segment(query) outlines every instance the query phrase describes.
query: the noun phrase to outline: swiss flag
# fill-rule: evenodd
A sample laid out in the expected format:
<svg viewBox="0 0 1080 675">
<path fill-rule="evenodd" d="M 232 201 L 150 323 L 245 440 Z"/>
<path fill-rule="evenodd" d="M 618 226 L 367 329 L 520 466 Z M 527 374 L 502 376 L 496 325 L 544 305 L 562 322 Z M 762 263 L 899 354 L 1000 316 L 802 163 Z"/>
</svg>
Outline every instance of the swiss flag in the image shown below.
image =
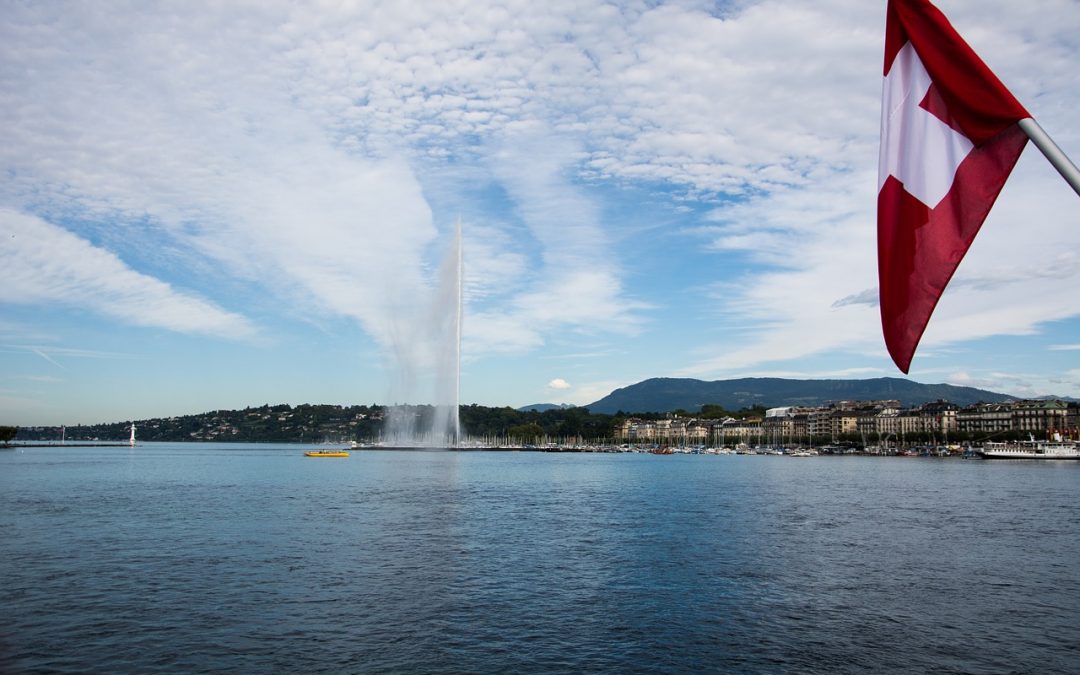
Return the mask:
<svg viewBox="0 0 1080 675">
<path fill-rule="evenodd" d="M 905 374 L 938 300 L 980 228 L 1028 140 L 1016 122 L 1031 116 L 954 30 L 942 13 L 927 0 L 889 0 L 887 11 L 879 169 L 878 240 L 880 310 L 886 347 L 897 366 Z"/>
</svg>

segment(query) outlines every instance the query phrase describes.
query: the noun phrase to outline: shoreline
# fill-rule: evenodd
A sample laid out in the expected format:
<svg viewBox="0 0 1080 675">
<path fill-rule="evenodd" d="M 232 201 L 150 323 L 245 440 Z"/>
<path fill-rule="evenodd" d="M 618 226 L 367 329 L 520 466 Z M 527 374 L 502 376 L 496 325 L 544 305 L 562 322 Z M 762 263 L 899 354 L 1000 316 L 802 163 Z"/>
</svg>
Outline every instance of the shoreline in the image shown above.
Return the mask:
<svg viewBox="0 0 1080 675">
<path fill-rule="evenodd" d="M 40 441 L 32 441 L 30 442 L 14 442 L 10 444 L 0 445 L 0 449 L 10 449 L 32 447 L 68 447 L 72 448 L 89 447 L 130 447 L 130 444 L 126 442 L 64 442 L 56 441 L 52 442 Z"/>
</svg>

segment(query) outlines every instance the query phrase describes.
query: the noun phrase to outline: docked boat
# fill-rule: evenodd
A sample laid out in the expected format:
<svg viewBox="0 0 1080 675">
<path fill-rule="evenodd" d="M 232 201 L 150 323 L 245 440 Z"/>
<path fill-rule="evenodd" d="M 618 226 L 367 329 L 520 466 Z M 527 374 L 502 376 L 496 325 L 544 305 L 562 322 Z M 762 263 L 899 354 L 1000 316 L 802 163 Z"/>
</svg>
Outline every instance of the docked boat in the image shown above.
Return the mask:
<svg viewBox="0 0 1080 675">
<path fill-rule="evenodd" d="M 349 457 L 350 453 L 345 450 L 312 450 L 310 451 L 305 451 L 303 456 L 310 457 Z"/>
<path fill-rule="evenodd" d="M 1048 460 L 1080 460 L 1080 446 L 1073 442 L 1063 441 L 1058 439 L 1053 441 L 1025 441 L 1015 444 L 996 442 L 989 442 L 984 444 L 981 449 L 976 450 L 976 454 L 984 459 L 1025 459 Z"/>
</svg>

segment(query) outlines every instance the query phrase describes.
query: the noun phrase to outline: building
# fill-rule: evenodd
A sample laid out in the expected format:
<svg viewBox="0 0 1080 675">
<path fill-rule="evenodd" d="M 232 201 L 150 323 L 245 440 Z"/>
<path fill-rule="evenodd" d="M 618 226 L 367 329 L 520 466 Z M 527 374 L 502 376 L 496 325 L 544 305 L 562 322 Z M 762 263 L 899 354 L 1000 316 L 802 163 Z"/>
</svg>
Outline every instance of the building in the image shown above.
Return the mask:
<svg viewBox="0 0 1080 675">
<path fill-rule="evenodd" d="M 778 407 L 767 410 L 764 419 L 758 418 L 713 420 L 674 416 L 656 420 L 626 418 L 615 429 L 616 437 L 625 442 L 694 445 L 710 444 L 729 445 L 741 442 L 783 444 L 803 441 L 809 437 L 837 440 L 842 437 L 860 436 L 868 442 L 892 437 L 902 441 L 907 436 L 934 434 L 945 440 L 951 432 L 984 436 L 1013 431 L 1045 437 L 1052 433 L 1080 435 L 1080 404 L 1055 400 L 1026 400 L 1001 403 L 979 403 L 962 409 L 950 402 L 941 400 L 910 408 L 901 408 L 897 400 L 879 401 L 842 401 L 827 407 Z"/>
<path fill-rule="evenodd" d="M 763 433 L 761 418 L 748 418 L 740 420 L 728 417 L 713 427 L 713 441 L 719 445 L 724 446 L 747 441 L 756 437 L 760 438 Z"/>
<path fill-rule="evenodd" d="M 1023 432 L 1047 432 L 1060 431 L 1068 428 L 1068 403 L 1056 400 L 1027 400 L 1014 402 L 1012 406 L 1012 421 L 1013 429 Z"/>
<path fill-rule="evenodd" d="M 979 434 L 993 434 L 1012 430 L 1013 417 L 1011 403 L 979 403 L 960 410 L 957 414 L 957 423 L 958 431 L 962 433 Z"/>
<path fill-rule="evenodd" d="M 848 409 L 840 408 L 833 411 L 830 417 L 830 434 L 833 439 L 845 434 L 856 434 L 858 430 L 858 415 L 854 408 Z"/>
<path fill-rule="evenodd" d="M 957 414 L 959 410 L 959 406 L 944 400 L 939 400 L 931 403 L 924 404 L 920 409 L 922 416 L 930 421 L 929 426 L 932 431 L 945 434 L 958 431 Z"/>
</svg>

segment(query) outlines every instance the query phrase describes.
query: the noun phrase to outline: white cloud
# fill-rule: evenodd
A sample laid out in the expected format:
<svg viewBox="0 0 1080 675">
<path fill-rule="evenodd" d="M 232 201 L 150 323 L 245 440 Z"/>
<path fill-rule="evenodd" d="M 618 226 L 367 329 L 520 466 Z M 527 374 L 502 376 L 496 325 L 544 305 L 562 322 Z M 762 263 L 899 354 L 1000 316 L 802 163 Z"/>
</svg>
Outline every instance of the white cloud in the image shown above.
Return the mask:
<svg viewBox="0 0 1080 675">
<path fill-rule="evenodd" d="M 275 30 L 282 17 L 270 9 L 234 20 L 227 8 L 175 8 L 180 20 L 150 8 L 123 17 L 75 5 L 49 23 L 24 32 L 15 20 L 5 26 L 13 42 L 7 72 L 18 81 L 9 129 L 15 142 L 7 146 L 2 159 L 15 177 L 3 192 L 6 200 L 33 209 L 72 212 L 85 221 L 108 223 L 96 233 L 114 248 L 167 244 L 195 261 L 209 256 L 226 274 L 265 285 L 300 315 L 320 312 L 354 317 L 385 344 L 396 313 L 425 285 L 421 257 L 435 235 L 425 201 L 407 161 L 387 157 L 368 159 L 352 156 L 332 144 L 326 131 L 289 100 L 298 81 L 289 64 L 288 38 Z M 49 8 L 22 8 L 26 14 L 47 13 Z M 34 47 L 44 36 L 48 50 Z"/>
<path fill-rule="evenodd" d="M 38 218 L 7 209 L 0 209 L 0 234 L 4 243 L 0 250 L 0 267 L 4 270 L 5 282 L 0 288 L 0 302 L 29 305 L 56 303 L 76 308 L 88 308 L 132 324 L 189 333 L 202 333 L 234 338 L 252 335 L 255 329 L 244 317 L 221 309 L 209 302 L 190 294 L 178 291 L 162 281 L 130 269 L 116 256 L 63 229 Z M 51 361 L 50 357 L 39 351 L 43 357 Z"/>
<path fill-rule="evenodd" d="M 587 405 L 597 401 L 605 397 L 615 390 L 633 383 L 626 380 L 597 380 L 580 384 L 575 387 L 572 395 L 567 397 L 568 402 L 578 405 Z"/>
<path fill-rule="evenodd" d="M 315 313 L 356 318 L 384 347 L 412 329 L 402 325 L 429 286 L 431 249 L 437 233 L 412 165 L 451 155 L 468 157 L 500 152 L 495 145 L 471 147 L 462 139 L 512 134 L 510 164 L 497 159 L 495 179 L 516 195 L 546 265 L 512 296 L 483 283 L 494 275 L 503 280 L 523 269 L 525 257 L 493 248 L 503 232 L 470 245 L 470 300 L 494 296 L 499 305 L 478 307 L 472 326 L 501 329 L 472 335 L 469 343 L 496 350 L 542 344 L 546 332 L 581 325 L 598 313 L 612 330 L 625 330 L 631 323 L 615 269 L 593 270 L 589 279 L 561 278 L 582 260 L 574 251 L 603 249 L 604 237 L 589 199 L 566 178 L 577 158 L 573 143 L 550 144 L 566 125 L 568 102 L 590 100 L 582 86 L 592 65 L 581 42 L 564 40 L 571 29 L 594 35 L 612 18 L 609 7 L 586 8 L 587 19 L 568 7 L 522 5 L 519 12 L 484 7 L 411 9 L 396 5 L 303 10 L 271 3 L 238 19 L 230 7 L 141 8 L 132 14 L 109 16 L 79 5 L 62 14 L 38 7 L 22 7 L 6 25 L 12 143 L 0 156 L 14 178 L 0 194 L 6 201 L 35 211 L 72 213 L 89 222 L 115 222 L 95 233 L 118 249 L 161 240 L 192 259 L 209 258 L 230 276 L 266 287 L 300 318 Z M 544 156 L 524 152 L 519 121 L 530 127 L 530 119 L 546 119 L 553 125 L 531 142 Z M 574 311 L 549 321 L 550 304 L 573 292 Z M 575 216 L 556 221 L 544 214 L 554 210 Z"/>
<path fill-rule="evenodd" d="M 947 383 L 960 386 L 967 386 L 1005 394 L 1018 398 L 1033 398 L 1047 395 L 1068 396 L 1074 397 L 1080 394 L 1080 370 L 1073 370 L 1051 376 L 1035 373 L 1008 373 L 997 371 L 980 372 L 958 371 L 948 374 L 945 379 Z"/>
<path fill-rule="evenodd" d="M 66 381 L 62 378 L 52 376 L 32 375 L 17 375 L 12 377 L 12 379 L 22 380 L 41 383 L 54 384 L 62 383 Z"/>
<path fill-rule="evenodd" d="M 861 379 L 888 376 L 893 374 L 881 368 L 865 367 L 854 367 L 829 370 L 749 370 L 731 376 L 741 378 L 747 377 L 768 378 L 822 379 Z"/>
<path fill-rule="evenodd" d="M 103 351 L 30 344 L 5 344 L 0 346 L 0 353 L 30 353 L 49 358 L 78 358 L 101 359 L 126 359 L 135 358 L 133 355 L 115 352 L 107 352 Z"/>
<path fill-rule="evenodd" d="M 372 1 L 314 8 L 287 3 L 144 5 L 106 10 L 89 3 L 7 6 L 0 28 L 0 99 L 5 111 L 0 204 L 41 221 L 71 223 L 95 259 L 124 271 L 111 286 L 86 266 L 58 271 L 38 252 L 24 261 L 41 280 L 3 288 L 7 302 L 69 301 L 94 288 L 96 310 L 131 321 L 236 336 L 252 331 L 246 320 L 219 308 L 226 293 L 204 300 L 135 271 L 152 255 L 174 256 L 172 265 L 205 275 L 197 287 L 205 296 L 218 281 L 252 285 L 291 318 L 349 317 L 386 347 L 405 337 L 430 287 L 442 214 L 431 213 L 431 195 L 456 193 L 459 201 L 501 200 L 501 216 L 467 222 L 467 351 L 475 359 L 489 352 L 537 350 L 557 335 L 602 331 L 625 337 L 648 328 L 652 297 L 631 297 L 628 275 L 611 254 L 617 222 L 605 210 L 597 185 L 646 185 L 704 205 L 721 193 L 740 197 L 709 217 L 707 244 L 725 256 L 746 256 L 750 273 L 723 281 L 723 297 L 711 301 L 740 339 L 700 348 L 686 374 L 717 374 L 828 352 L 883 354 L 877 315 L 867 290 L 875 287 L 873 215 L 884 4 L 849 1 L 643 4 L 511 1 L 507 3 L 415 4 Z M 1059 292 L 1077 282 L 1076 200 L 1029 150 L 927 330 L 923 348 L 931 349 L 991 334 L 1036 332 L 1042 322 L 1080 314 L 1075 294 Z M 940 6 L 1066 150 L 1077 156 L 1075 71 L 1080 15 L 1071 1 L 941 0 Z"/>
<path fill-rule="evenodd" d="M 548 382 L 547 387 L 550 389 L 559 390 L 563 390 L 570 389 L 571 385 L 565 379 L 559 378 L 555 378 Z"/>
<path fill-rule="evenodd" d="M 724 208 L 713 215 L 725 231 L 753 233 L 756 228 L 775 233 L 748 254 L 769 267 L 764 271 L 716 289 L 722 319 L 739 326 L 743 339 L 707 350 L 711 355 L 681 370 L 681 374 L 698 376 L 725 375 L 751 368 L 760 369 L 760 364 L 788 361 L 835 349 L 868 350 L 881 342 L 876 303 L 850 302 L 850 298 L 865 297 L 867 288 L 876 285 L 875 260 L 866 251 L 874 250 L 873 230 L 866 225 L 874 219 L 868 207 L 857 208 L 852 205 L 873 203 L 873 180 L 868 171 L 837 181 L 815 194 L 799 190 L 783 190 Z"/>
<path fill-rule="evenodd" d="M 470 222 L 465 224 L 465 250 L 464 255 L 466 294 L 468 301 L 478 307 L 483 307 L 486 303 L 502 301 L 520 291 L 531 275 L 528 255 L 519 246 L 515 239 L 506 229 L 491 225 Z"/>
<path fill-rule="evenodd" d="M 744 339 L 699 350 L 707 355 L 681 372 L 696 375 L 727 374 L 762 364 L 788 362 L 822 353 L 884 355 L 877 310 L 872 159 L 876 157 L 876 130 L 864 127 L 878 101 L 857 97 L 856 91 L 876 93 L 880 86 L 880 69 L 873 73 L 851 70 L 847 76 L 863 83 L 858 89 L 826 78 L 818 100 L 797 81 L 778 89 L 798 102 L 798 118 L 806 101 L 824 100 L 862 121 L 830 128 L 812 127 L 816 162 L 805 175 L 806 183 L 787 179 L 767 192 L 714 212 L 715 225 L 700 231 L 717 251 L 738 252 L 764 267 L 763 271 L 723 285 L 719 294 L 723 316 L 741 329 Z M 936 348 L 993 335 L 1036 333 L 1044 322 L 1080 316 L 1080 296 L 1062 291 L 1080 283 L 1080 248 L 1074 235 L 1080 222 L 1074 196 L 1033 147 L 1028 149 L 934 315 L 912 366 L 917 374 Z M 1077 53 L 1078 16 L 1068 3 L 1050 1 L 1044 8 L 1048 16 L 1061 16 L 1064 23 L 1054 26 L 1027 18 L 1010 6 L 996 3 L 992 12 L 966 2 L 941 3 L 962 29 L 976 48 L 998 55 L 999 73 L 1023 101 L 1057 102 L 1047 111 L 1056 117 L 1061 104 L 1077 99 L 1069 83 L 1075 78 L 1060 56 Z M 847 57 L 834 62 L 880 64 L 880 35 L 874 34 L 869 42 L 855 40 Z M 824 18 L 829 9 L 805 10 L 830 33 L 843 29 L 844 22 Z M 1074 126 L 1057 117 L 1057 125 L 1065 131 L 1063 142 L 1076 145 Z M 1046 62 L 1034 52 L 1033 45 L 1046 45 Z M 794 46 L 792 53 L 807 55 L 813 51 Z M 788 129 L 787 138 L 794 142 L 798 134 Z M 762 78 L 776 87 L 777 78 Z M 786 116 L 780 124 L 793 124 Z"/>
<path fill-rule="evenodd" d="M 513 202 L 513 213 L 520 218 L 526 229 L 518 232 L 517 257 L 511 259 L 515 267 L 528 259 L 531 271 L 519 270 L 529 283 L 519 285 L 500 307 L 471 310 L 465 329 L 472 351 L 510 351 L 544 344 L 545 336 L 561 330 L 635 332 L 641 323 L 638 313 L 645 305 L 625 297 L 619 268 L 605 253 L 610 245 L 597 205 L 587 192 L 572 181 L 568 158 L 577 153 L 574 145 L 533 130 L 502 137 L 492 152 L 492 170 Z M 470 250 L 482 253 L 482 247 Z"/>
<path fill-rule="evenodd" d="M 850 162 L 837 141 L 876 131 L 876 91 L 862 92 L 850 84 L 877 74 L 879 58 L 869 60 L 878 42 L 883 8 L 862 3 L 816 3 L 812 6 L 778 2 L 749 3 L 724 18 L 677 6 L 661 6 L 643 14 L 626 29 L 634 47 L 617 51 L 603 65 L 614 83 L 610 120 L 589 120 L 590 127 L 597 127 L 603 154 L 596 158 L 597 169 L 607 174 L 679 182 L 693 189 L 735 192 L 808 184 L 819 167 Z"/>
</svg>

